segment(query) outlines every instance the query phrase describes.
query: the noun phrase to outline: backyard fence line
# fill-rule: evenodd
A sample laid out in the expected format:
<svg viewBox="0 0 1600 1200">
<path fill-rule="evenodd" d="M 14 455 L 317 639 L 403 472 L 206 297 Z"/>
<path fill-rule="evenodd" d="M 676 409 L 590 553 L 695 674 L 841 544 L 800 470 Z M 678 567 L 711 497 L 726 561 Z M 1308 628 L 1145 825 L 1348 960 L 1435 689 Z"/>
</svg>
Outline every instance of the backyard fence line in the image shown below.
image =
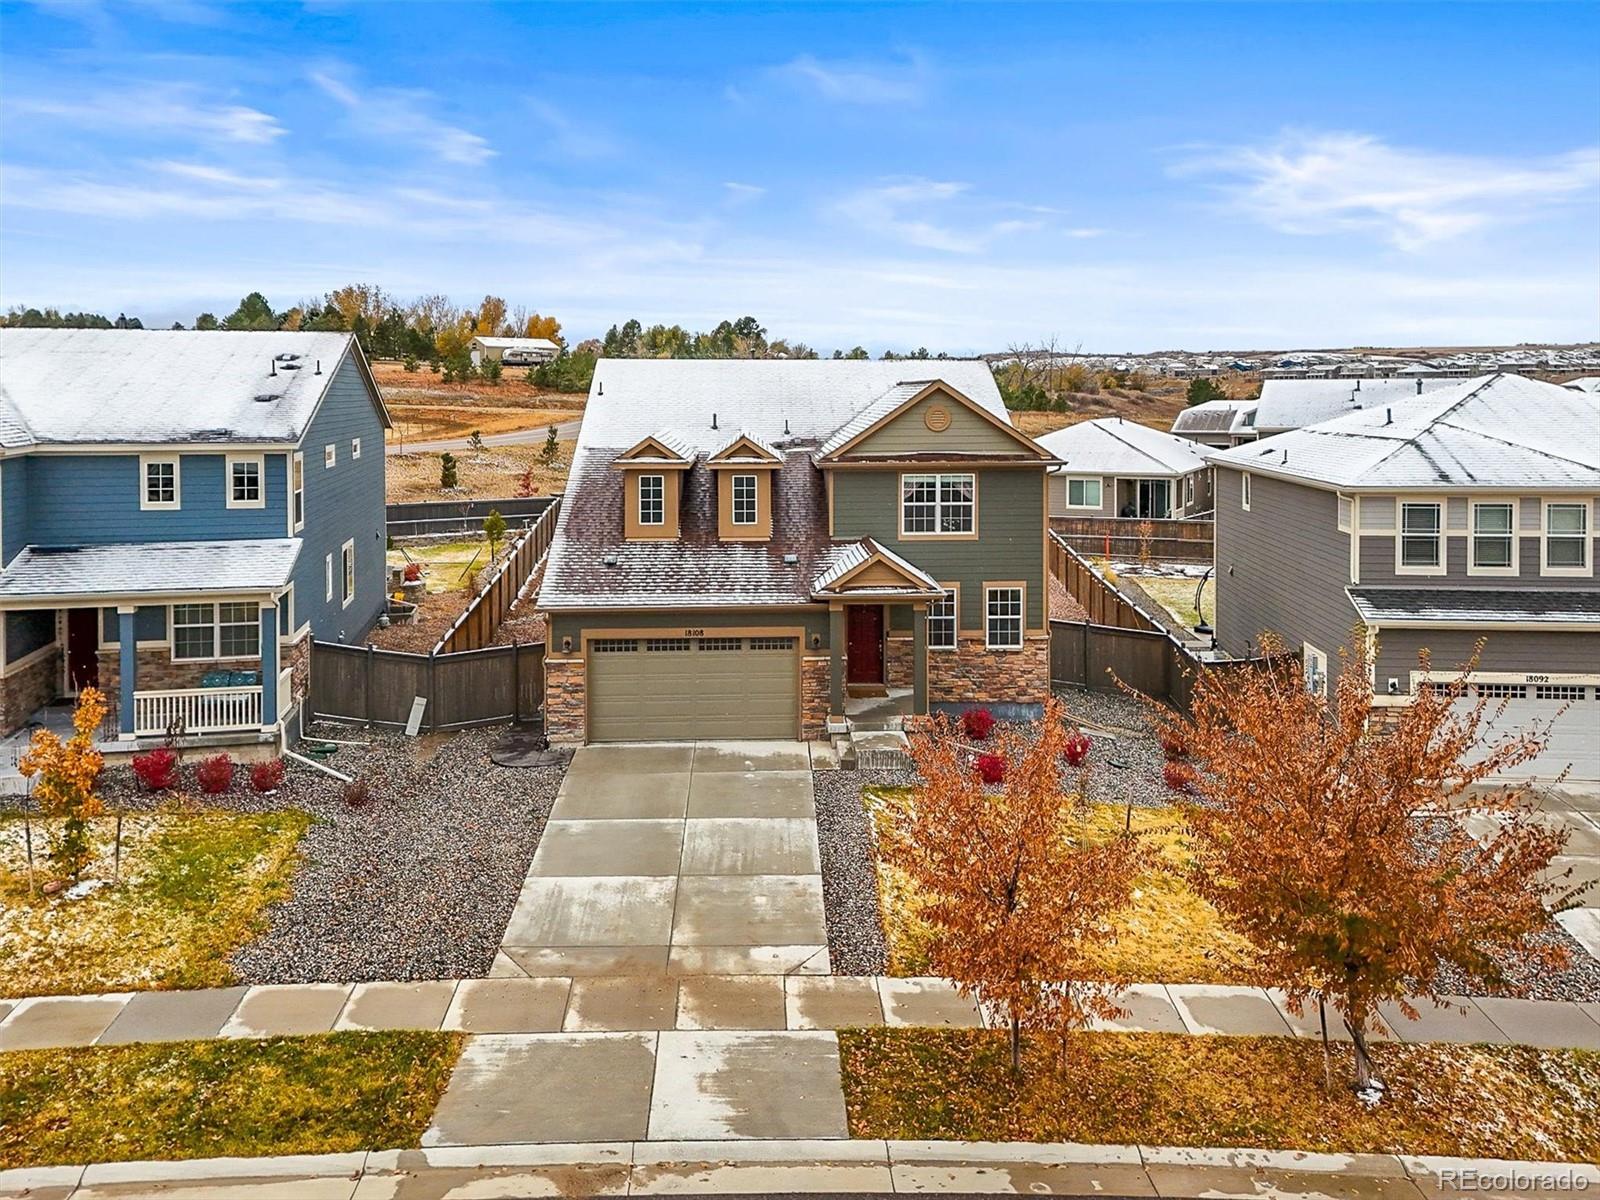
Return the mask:
<svg viewBox="0 0 1600 1200">
<path fill-rule="evenodd" d="M 512 542 L 505 558 L 481 585 L 472 600 L 440 638 L 434 649 L 437 654 L 476 650 L 491 646 L 500 628 L 550 547 L 560 508 L 559 497 L 539 517 L 537 521 Z"/>
<path fill-rule="evenodd" d="M 531 720 L 539 714 L 543 702 L 545 643 L 535 642 L 456 652 L 422 654 L 315 641 L 312 646 L 308 703 L 310 719 L 363 724 L 371 727 L 402 728 L 407 725 L 416 697 L 426 700 L 420 730 L 431 732 Z"/>
<path fill-rule="evenodd" d="M 491 511 L 498 511 L 512 527 L 536 520 L 549 508 L 559 503 L 560 495 L 531 497 L 511 497 L 449 501 L 396 502 L 386 505 L 386 526 L 389 537 L 399 538 L 454 533 L 481 532 L 483 521 Z"/>
<path fill-rule="evenodd" d="M 1204 518 L 1152 519 L 1106 517 L 1052 516 L 1049 520 L 1051 531 L 1080 553 L 1129 560 L 1142 558 L 1148 544 L 1149 557 L 1158 561 L 1211 563 L 1214 556 L 1214 524 L 1209 515 Z M 1148 539 L 1141 535 L 1140 527 L 1147 524 L 1151 527 Z"/>
</svg>

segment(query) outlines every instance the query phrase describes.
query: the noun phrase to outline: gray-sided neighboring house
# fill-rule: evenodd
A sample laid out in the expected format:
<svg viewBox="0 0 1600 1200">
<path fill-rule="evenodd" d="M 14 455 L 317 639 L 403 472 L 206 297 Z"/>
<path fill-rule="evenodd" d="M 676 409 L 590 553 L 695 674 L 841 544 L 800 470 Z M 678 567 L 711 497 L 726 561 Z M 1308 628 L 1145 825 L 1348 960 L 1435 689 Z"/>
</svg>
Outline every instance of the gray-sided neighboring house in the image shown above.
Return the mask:
<svg viewBox="0 0 1600 1200">
<path fill-rule="evenodd" d="M 1427 393 L 1457 385 L 1461 380 L 1438 375 L 1400 378 L 1335 378 L 1265 379 L 1256 410 L 1254 424 L 1256 436 L 1262 438 L 1324 422 L 1354 412 L 1385 405 L 1403 404 Z"/>
<path fill-rule="evenodd" d="M 4 329 L 0 339 L 0 734 L 16 731 L 52 702 L 93 685 L 108 693 L 121 742 L 161 738 L 175 720 L 189 733 L 216 741 L 268 741 L 291 723 L 307 685 L 309 638 L 357 642 L 385 607 L 385 408 L 360 349 L 349 333 Z"/>
<path fill-rule="evenodd" d="M 540 338 L 479 336 L 472 340 L 471 359 L 475 366 L 486 360 L 499 362 L 506 366 L 536 366 L 553 360 L 560 354 L 560 346 L 550 339 Z"/>
<path fill-rule="evenodd" d="M 1177 414 L 1170 431 L 1175 435 L 1215 448 L 1230 448 L 1258 437 L 1255 425 L 1258 400 L 1230 400 L 1207 401 L 1187 407 Z"/>
<path fill-rule="evenodd" d="M 1212 473 L 1205 459 L 1206 448 L 1194 441 L 1114 417 L 1081 422 L 1042 436 L 1038 443 L 1064 464 L 1050 472 L 1050 516 L 1112 517 L 1174 519 L 1210 512 L 1212 505 Z"/>
<path fill-rule="evenodd" d="M 1218 643 L 1230 653 L 1248 654 L 1263 631 L 1274 631 L 1302 655 L 1308 686 L 1324 691 L 1339 672 L 1339 648 L 1367 639 L 1379 705 L 1402 704 L 1430 679 L 1458 680 L 1480 637 L 1485 646 L 1468 685 L 1477 693 L 1504 701 L 1503 728 L 1553 721 L 1550 746 L 1529 771 L 1548 777 L 1570 764 L 1576 778 L 1600 779 L 1600 540 L 1600 397 L 1509 374 L 1458 382 L 1405 404 L 1373 408 L 1209 456 L 1217 472 L 1216 555 Z M 1424 648 L 1432 655 L 1427 674 L 1418 662 Z"/>
<path fill-rule="evenodd" d="M 820 738 L 874 721 L 976 704 L 1019 715 L 1036 714 L 1050 690 L 1045 495 L 1051 454 L 1012 426 L 990 370 L 984 362 L 618 360 L 598 363 L 537 604 L 549 617 L 545 728 L 561 742 L 712 738 Z"/>
</svg>

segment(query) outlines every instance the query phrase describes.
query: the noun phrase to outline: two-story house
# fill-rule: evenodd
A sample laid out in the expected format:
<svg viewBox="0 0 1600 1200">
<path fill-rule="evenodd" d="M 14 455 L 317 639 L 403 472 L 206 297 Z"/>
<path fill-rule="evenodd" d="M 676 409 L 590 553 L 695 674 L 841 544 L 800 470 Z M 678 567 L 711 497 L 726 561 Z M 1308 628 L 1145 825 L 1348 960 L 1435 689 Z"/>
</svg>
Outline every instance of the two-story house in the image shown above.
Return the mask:
<svg viewBox="0 0 1600 1200">
<path fill-rule="evenodd" d="M 981 362 L 603 360 L 596 368 L 569 482 L 537 604 L 548 616 L 546 728 L 553 741 L 670 740 L 704 737 L 817 738 L 845 728 L 857 702 L 898 703 L 905 715 L 982 704 L 1017 716 L 1037 713 L 1049 690 L 1045 536 L 1046 474 L 1053 456 L 1012 426 L 987 365 Z"/>
<path fill-rule="evenodd" d="M 1569 764 L 1580 778 L 1600 778 L 1600 489 L 1600 397 L 1509 374 L 1465 381 L 1392 406 L 1377 406 L 1210 456 L 1217 476 L 1216 536 L 1217 636 L 1221 649 L 1245 654 L 1264 631 L 1275 631 L 1302 655 L 1309 685 L 1322 691 L 1339 669 L 1338 650 L 1363 637 L 1369 645 L 1379 703 L 1401 703 L 1428 680 L 1418 663 L 1419 650 L 1432 654 L 1428 676 L 1456 681 L 1478 638 L 1487 639 L 1470 687 L 1507 703 L 1499 722 L 1506 727 L 1553 721 L 1549 748 L 1529 770 L 1547 776 Z"/>
<path fill-rule="evenodd" d="M 1038 443 L 1065 464 L 1051 472 L 1049 514 L 1053 516 L 1112 517 L 1143 519 L 1178 519 L 1211 512 L 1212 504 L 1212 473 L 1205 459 L 1205 445 L 1114 416 L 1079 422 L 1039 437 Z"/>
<path fill-rule="evenodd" d="M 351 334 L 305 333 L 5 329 L 0 338 L 0 733 L 18 729 L 43 705 L 93 684 L 109 694 L 121 740 L 159 737 L 177 719 L 188 733 L 263 740 L 279 730 L 304 692 L 309 638 L 353 641 L 363 636 L 385 606 L 384 433 L 390 422 L 364 358 Z"/>
</svg>

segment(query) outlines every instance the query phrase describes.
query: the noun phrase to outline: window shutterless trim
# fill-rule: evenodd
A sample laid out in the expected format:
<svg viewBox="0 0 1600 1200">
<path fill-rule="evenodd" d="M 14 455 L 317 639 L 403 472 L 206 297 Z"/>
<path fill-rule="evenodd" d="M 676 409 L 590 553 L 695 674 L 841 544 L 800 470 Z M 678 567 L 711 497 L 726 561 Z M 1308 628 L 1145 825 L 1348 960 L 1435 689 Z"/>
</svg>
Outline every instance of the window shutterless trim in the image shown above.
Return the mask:
<svg viewBox="0 0 1600 1200">
<path fill-rule="evenodd" d="M 265 488 L 265 455 L 246 453 L 227 453 L 224 459 L 224 484 L 225 506 L 229 509 L 262 509 L 266 505 Z M 255 467 L 255 499 L 239 499 L 236 494 L 235 466 Z"/>
<path fill-rule="evenodd" d="M 341 558 L 340 567 L 342 598 L 342 607 L 348 608 L 355 598 L 356 581 L 355 543 L 353 539 L 344 542 L 341 547 Z"/>
<path fill-rule="evenodd" d="M 1250 472 L 1241 472 L 1241 506 L 1244 511 L 1250 511 L 1252 499 L 1251 478 Z"/>
<path fill-rule="evenodd" d="M 1517 576 L 1520 572 L 1520 504 L 1515 498 L 1485 500 L 1469 499 L 1467 540 L 1466 571 L 1469 576 Z M 1503 540 L 1509 542 L 1509 565 L 1478 565 L 1477 560 L 1479 538 L 1486 541 Z M 1504 531 L 1480 533 L 1477 524 L 1478 514 L 1481 509 L 1498 507 L 1509 509 L 1508 528 Z"/>
<path fill-rule="evenodd" d="M 959 649 L 960 633 L 960 583 L 941 584 L 946 596 L 943 600 L 930 602 L 927 619 L 927 646 L 930 651 L 951 652 Z M 932 610 L 933 604 L 949 602 L 951 609 L 949 618 L 950 628 L 950 639 L 947 645 L 935 642 L 933 635 L 934 621 L 945 619 L 934 617 Z"/>
<path fill-rule="evenodd" d="M 1097 510 L 1103 508 L 1103 479 L 1099 476 L 1064 476 L 1063 500 L 1065 508 L 1093 509 Z M 1072 498 L 1072 491 L 1075 484 L 1080 485 L 1085 493 L 1089 485 L 1093 484 L 1096 498 L 1092 505 L 1086 501 L 1074 502 Z"/>
<path fill-rule="evenodd" d="M 1395 528 L 1395 571 L 1396 575 L 1433 576 L 1446 574 L 1448 557 L 1447 532 L 1445 528 L 1447 504 L 1442 497 L 1416 497 L 1396 499 Z M 1405 543 L 1409 539 L 1418 541 L 1431 538 L 1437 547 L 1436 562 L 1431 564 L 1406 564 L 1405 559 Z M 1433 530 L 1408 533 L 1405 525 L 1406 509 L 1433 509 L 1437 517 Z"/>
<path fill-rule="evenodd" d="M 1541 499 L 1540 526 L 1540 575 L 1551 577 L 1588 577 L 1594 574 L 1593 536 L 1593 502 L 1590 498 L 1558 499 Z M 1582 552 L 1583 560 L 1581 565 L 1550 565 L 1550 552 L 1551 540 L 1577 543 Z M 1550 515 L 1552 508 L 1574 509 L 1582 513 L 1581 531 L 1550 533 Z"/>
<path fill-rule="evenodd" d="M 325 601 L 331 603 L 334 598 L 334 577 L 333 556 L 331 552 L 325 556 Z"/>
<path fill-rule="evenodd" d="M 260 624 L 260 604 L 241 601 L 176 602 L 168 606 L 169 655 L 172 662 L 243 661 L 259 661 L 261 657 Z M 201 655 L 178 654 L 179 630 L 207 630 L 209 638 L 209 653 Z M 223 633 L 225 629 L 234 630 L 251 629 L 255 649 L 239 653 L 223 653 Z M 209 622 L 188 622 L 180 625 L 177 619 L 178 610 L 183 608 L 206 609 L 210 614 Z M 249 611 L 248 619 L 223 620 L 224 608 L 241 608 Z"/>
<path fill-rule="evenodd" d="M 642 527 L 646 526 L 657 527 L 665 525 L 665 475 L 643 473 L 638 476 L 637 512 L 638 524 Z M 646 498 L 646 483 L 652 484 L 655 494 Z M 647 515 L 647 502 L 652 506 L 654 513 L 653 519 Z"/>
<path fill-rule="evenodd" d="M 983 628 L 986 650 L 1019 650 L 1025 647 L 1027 603 L 1026 584 L 1019 582 L 1004 582 L 996 583 L 984 582 Z M 1017 627 L 1017 639 L 1015 643 L 997 643 L 993 636 L 995 620 L 1009 622 L 1014 619 Z M 1014 592 L 1017 597 L 1017 611 L 1014 617 L 1008 613 L 994 614 L 993 605 L 996 593 Z"/>
<path fill-rule="evenodd" d="M 325 469 L 331 469 L 336 466 L 337 458 L 337 454 L 336 443 L 330 443 L 325 445 L 324 452 L 324 465 Z"/>
<path fill-rule="evenodd" d="M 302 531 L 305 526 L 305 493 L 304 456 L 302 452 L 297 451 L 292 454 L 289 463 L 289 522 L 291 535 Z"/>
<path fill-rule="evenodd" d="M 978 537 L 978 482 L 976 472 L 905 472 L 898 475 L 899 536 L 904 539 L 923 539 L 972 540 Z M 932 508 L 933 530 L 909 530 L 906 521 L 908 502 L 920 509 Z M 950 531 L 942 528 L 947 511 L 958 514 L 966 510 L 969 528 Z M 931 497 L 909 501 L 906 492 L 908 480 L 915 486 L 933 485 Z M 945 487 L 949 484 L 959 487 L 964 483 L 970 488 L 970 497 L 965 500 L 946 500 Z"/>
<path fill-rule="evenodd" d="M 730 514 L 731 524 L 738 526 L 753 526 L 759 524 L 759 477 L 754 474 L 733 474 L 730 480 Z M 741 519 L 741 505 L 747 505 L 748 516 L 746 519 Z M 748 495 L 741 497 L 741 487 L 748 485 Z"/>
<path fill-rule="evenodd" d="M 361 457 L 361 437 L 354 437 L 351 441 L 351 456 L 352 460 L 359 460 Z"/>
<path fill-rule="evenodd" d="M 140 509 L 146 511 L 175 511 L 181 509 L 181 457 L 176 454 L 140 454 L 139 459 L 139 489 Z M 151 499 L 150 476 L 150 466 L 170 466 L 170 498 Z M 169 490 L 164 480 L 157 490 L 164 493 Z"/>
</svg>

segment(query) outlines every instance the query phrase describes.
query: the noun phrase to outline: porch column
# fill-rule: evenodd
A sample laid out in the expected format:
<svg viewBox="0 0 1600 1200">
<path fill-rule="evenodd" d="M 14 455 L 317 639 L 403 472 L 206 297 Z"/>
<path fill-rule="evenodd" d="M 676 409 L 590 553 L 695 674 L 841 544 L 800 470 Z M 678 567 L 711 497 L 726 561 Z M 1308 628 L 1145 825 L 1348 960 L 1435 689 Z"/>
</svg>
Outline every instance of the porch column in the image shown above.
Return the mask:
<svg viewBox="0 0 1600 1200">
<path fill-rule="evenodd" d="M 926 715 L 928 711 L 928 682 L 927 605 L 919 603 L 912 607 L 913 641 L 913 715 Z"/>
<path fill-rule="evenodd" d="M 119 606 L 117 610 L 119 647 L 119 740 L 130 740 L 134 738 L 135 699 L 137 666 L 137 646 L 135 624 L 136 609 L 132 606 Z"/>
<path fill-rule="evenodd" d="M 277 703 L 278 648 L 279 619 L 276 601 L 261 602 L 259 613 L 260 627 L 261 719 L 263 730 L 272 730 L 278 722 Z"/>
<path fill-rule="evenodd" d="M 832 605 L 829 612 L 830 630 L 830 716 L 840 718 L 844 717 L 844 654 L 846 638 L 845 610 L 842 605 Z"/>
</svg>

